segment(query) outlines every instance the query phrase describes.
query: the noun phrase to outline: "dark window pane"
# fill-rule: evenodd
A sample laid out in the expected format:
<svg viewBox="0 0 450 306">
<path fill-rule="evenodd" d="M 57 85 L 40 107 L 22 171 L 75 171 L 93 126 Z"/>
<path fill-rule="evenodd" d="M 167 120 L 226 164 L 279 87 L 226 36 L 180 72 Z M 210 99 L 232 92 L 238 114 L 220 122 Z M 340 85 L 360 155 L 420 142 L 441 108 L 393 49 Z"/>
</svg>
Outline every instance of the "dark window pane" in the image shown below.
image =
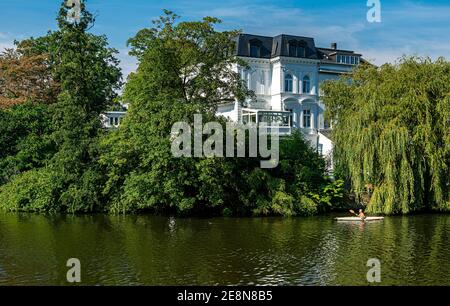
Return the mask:
<svg viewBox="0 0 450 306">
<path fill-rule="evenodd" d="M 253 57 L 260 57 L 260 46 L 255 44 L 252 44 L 250 47 L 250 56 Z"/>
<path fill-rule="evenodd" d="M 303 113 L 303 127 L 306 128 L 310 128 L 311 126 L 311 111 L 309 110 L 304 110 Z"/>
<path fill-rule="evenodd" d="M 296 56 L 301 57 L 306 57 L 306 49 L 303 47 L 298 47 L 298 55 Z"/>
<path fill-rule="evenodd" d="M 297 46 L 292 44 L 289 44 L 289 56 L 292 57 L 296 57 L 297 55 Z"/>
<path fill-rule="evenodd" d="M 307 76 L 306 75 L 303 79 L 303 84 L 302 84 L 303 89 L 303 93 L 309 93 L 311 91 L 310 84 L 310 78 Z"/>
<path fill-rule="evenodd" d="M 285 76 L 285 92 L 293 92 L 293 79 L 292 75 L 289 74 Z"/>
</svg>

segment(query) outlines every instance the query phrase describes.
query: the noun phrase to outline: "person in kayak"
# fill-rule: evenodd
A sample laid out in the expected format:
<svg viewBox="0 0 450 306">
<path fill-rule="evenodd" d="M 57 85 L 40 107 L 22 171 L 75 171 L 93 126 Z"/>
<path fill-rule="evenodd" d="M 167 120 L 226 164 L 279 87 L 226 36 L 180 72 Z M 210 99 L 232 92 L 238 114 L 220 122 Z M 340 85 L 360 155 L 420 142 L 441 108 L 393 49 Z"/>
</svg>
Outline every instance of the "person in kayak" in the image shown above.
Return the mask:
<svg viewBox="0 0 450 306">
<path fill-rule="evenodd" d="M 359 214 L 357 216 L 363 220 L 367 219 L 366 218 L 366 215 L 364 213 L 362 209 L 359 209 Z"/>
</svg>

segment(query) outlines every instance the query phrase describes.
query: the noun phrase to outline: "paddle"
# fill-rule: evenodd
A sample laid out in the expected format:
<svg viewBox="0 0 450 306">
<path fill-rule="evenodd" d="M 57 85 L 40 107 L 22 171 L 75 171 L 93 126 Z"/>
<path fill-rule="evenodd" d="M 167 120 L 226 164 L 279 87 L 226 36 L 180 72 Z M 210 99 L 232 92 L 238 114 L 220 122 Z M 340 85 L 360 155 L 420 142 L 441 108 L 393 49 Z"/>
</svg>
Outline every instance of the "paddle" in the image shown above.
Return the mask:
<svg viewBox="0 0 450 306">
<path fill-rule="evenodd" d="M 358 216 L 358 214 L 357 214 L 352 210 L 350 210 L 348 211 L 356 216 Z"/>
</svg>

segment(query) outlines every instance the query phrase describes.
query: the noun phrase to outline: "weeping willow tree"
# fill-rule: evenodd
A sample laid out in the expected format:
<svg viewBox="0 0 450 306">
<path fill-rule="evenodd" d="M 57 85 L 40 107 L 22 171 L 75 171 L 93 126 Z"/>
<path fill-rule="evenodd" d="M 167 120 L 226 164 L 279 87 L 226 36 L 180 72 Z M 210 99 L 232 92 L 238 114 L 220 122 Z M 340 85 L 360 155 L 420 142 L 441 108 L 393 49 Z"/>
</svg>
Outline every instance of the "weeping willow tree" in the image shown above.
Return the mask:
<svg viewBox="0 0 450 306">
<path fill-rule="evenodd" d="M 333 135 L 335 143 L 335 158 L 336 166 L 349 181 L 357 200 L 361 202 L 365 194 L 370 196 L 366 203 L 368 212 L 390 214 L 407 213 L 425 210 L 450 211 L 450 73 L 450 63 L 443 58 L 433 61 L 428 58 L 404 57 L 395 65 L 388 64 L 378 67 L 363 65 L 355 70 L 351 77 L 325 83 L 323 89 L 328 118 L 334 123 Z"/>
</svg>

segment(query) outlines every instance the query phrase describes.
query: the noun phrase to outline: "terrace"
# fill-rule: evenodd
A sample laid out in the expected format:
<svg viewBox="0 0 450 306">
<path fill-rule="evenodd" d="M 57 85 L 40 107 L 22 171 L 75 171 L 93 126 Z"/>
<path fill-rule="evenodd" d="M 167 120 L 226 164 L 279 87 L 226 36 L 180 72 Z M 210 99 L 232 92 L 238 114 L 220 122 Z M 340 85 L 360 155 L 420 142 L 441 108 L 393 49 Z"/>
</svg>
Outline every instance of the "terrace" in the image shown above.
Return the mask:
<svg viewBox="0 0 450 306">
<path fill-rule="evenodd" d="M 258 125 L 261 123 L 266 123 L 268 132 L 274 131 L 278 130 L 280 135 L 283 136 L 290 135 L 292 132 L 292 113 L 288 111 L 278 111 L 264 110 L 246 109 L 242 109 L 242 123 L 245 124 L 250 123 L 254 123 Z"/>
</svg>

